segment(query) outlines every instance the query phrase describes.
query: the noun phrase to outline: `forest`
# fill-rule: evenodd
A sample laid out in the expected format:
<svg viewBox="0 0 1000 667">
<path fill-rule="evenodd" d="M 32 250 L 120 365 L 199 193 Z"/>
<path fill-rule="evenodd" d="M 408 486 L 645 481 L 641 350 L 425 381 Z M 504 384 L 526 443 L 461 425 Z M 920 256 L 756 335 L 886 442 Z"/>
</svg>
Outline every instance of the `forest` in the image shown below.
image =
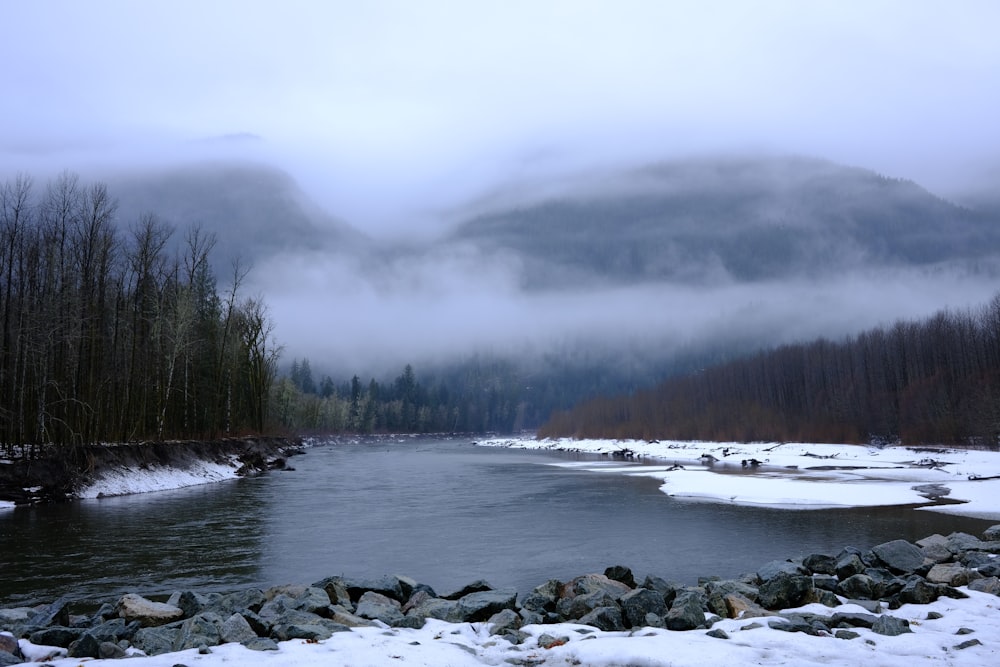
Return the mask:
<svg viewBox="0 0 1000 667">
<path fill-rule="evenodd" d="M 874 328 L 838 342 L 825 340 L 783 346 L 667 380 L 654 388 L 627 395 L 597 398 L 555 415 L 539 430 L 539 437 L 633 438 L 726 441 L 782 441 L 921 444 L 926 443 L 996 447 L 1000 441 L 1000 293 L 987 304 L 961 312 L 942 311 L 923 321 L 899 321 L 891 326 Z"/>
<path fill-rule="evenodd" d="M 82 444 L 176 438 L 207 438 L 263 431 L 268 421 L 270 395 L 280 349 L 272 338 L 273 325 L 264 301 L 239 291 L 248 271 L 235 261 L 227 288 L 219 293 L 209 259 L 216 240 L 195 225 L 184 231 L 182 239 L 174 238 L 175 230 L 151 212 L 118 224 L 116 200 L 104 183 L 83 184 L 77 175 L 65 172 L 39 188 L 30 177 L 22 174 L 0 185 L 0 453 L 30 456 L 45 444 L 71 449 Z"/>
</svg>

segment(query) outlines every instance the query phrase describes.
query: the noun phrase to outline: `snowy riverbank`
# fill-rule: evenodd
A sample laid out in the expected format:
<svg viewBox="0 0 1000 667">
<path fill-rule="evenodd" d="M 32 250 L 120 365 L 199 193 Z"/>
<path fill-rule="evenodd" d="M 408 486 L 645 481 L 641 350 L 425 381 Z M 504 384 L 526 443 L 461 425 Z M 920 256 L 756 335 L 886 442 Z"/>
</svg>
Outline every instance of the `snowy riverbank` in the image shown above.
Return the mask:
<svg viewBox="0 0 1000 667">
<path fill-rule="evenodd" d="M 479 446 L 489 446 L 572 451 L 608 456 L 608 461 L 587 461 L 556 464 L 607 474 L 643 475 L 662 480 L 662 492 L 679 499 L 796 509 L 898 505 L 917 505 L 919 509 L 1000 521 L 1000 452 L 946 448 L 881 447 L 796 443 L 721 443 L 673 441 L 595 440 L 507 438 L 478 441 Z M 945 497 L 945 504 L 931 499 Z"/>
</svg>

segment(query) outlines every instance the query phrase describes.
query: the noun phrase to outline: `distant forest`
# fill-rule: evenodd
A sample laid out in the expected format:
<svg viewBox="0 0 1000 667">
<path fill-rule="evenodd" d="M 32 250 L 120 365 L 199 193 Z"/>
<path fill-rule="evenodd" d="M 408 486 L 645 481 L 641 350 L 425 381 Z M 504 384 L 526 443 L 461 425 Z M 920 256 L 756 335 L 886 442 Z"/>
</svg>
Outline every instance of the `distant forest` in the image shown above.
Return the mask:
<svg viewBox="0 0 1000 667">
<path fill-rule="evenodd" d="M 238 293 L 246 272 L 234 263 L 231 286 L 220 295 L 208 258 L 216 241 L 193 226 L 179 243 L 170 243 L 174 230 L 151 213 L 120 226 L 116 222 L 117 203 L 104 183 L 82 184 L 76 175 L 64 173 L 40 189 L 25 175 L 0 183 L 0 453 L 12 456 L 17 445 L 27 445 L 26 456 L 45 443 L 68 447 L 84 444 L 171 438 L 201 438 L 264 431 L 279 350 L 271 337 L 272 325 L 264 302 Z"/>
<path fill-rule="evenodd" d="M 539 437 L 662 438 L 720 441 L 792 441 L 870 443 L 901 442 L 907 444 L 937 443 L 996 447 L 1000 441 L 1000 293 L 989 304 L 966 312 L 941 312 L 923 321 L 901 321 L 892 326 L 875 328 L 837 343 L 825 340 L 781 347 L 669 380 L 652 389 L 625 396 L 598 398 L 554 415 L 539 431 Z"/>
</svg>

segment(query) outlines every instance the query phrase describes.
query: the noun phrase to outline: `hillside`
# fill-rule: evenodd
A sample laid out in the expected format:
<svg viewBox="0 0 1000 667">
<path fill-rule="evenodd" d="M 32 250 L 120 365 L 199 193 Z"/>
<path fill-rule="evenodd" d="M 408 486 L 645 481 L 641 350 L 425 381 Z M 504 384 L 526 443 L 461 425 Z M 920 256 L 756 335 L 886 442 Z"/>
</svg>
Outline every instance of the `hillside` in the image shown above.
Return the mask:
<svg viewBox="0 0 1000 667">
<path fill-rule="evenodd" d="M 524 261 L 523 284 L 530 287 L 557 288 L 571 285 L 663 281 L 700 284 L 731 280 L 739 282 L 821 276 L 861 267 L 929 265 L 957 261 L 995 260 L 1000 254 L 1000 229 L 995 216 L 964 209 L 937 197 L 911 182 L 887 178 L 870 171 L 807 158 L 760 158 L 671 162 L 608 176 L 596 185 L 592 181 L 556 196 L 480 215 L 459 224 L 447 241 L 472 244 L 490 252 L 510 254 Z"/>
</svg>

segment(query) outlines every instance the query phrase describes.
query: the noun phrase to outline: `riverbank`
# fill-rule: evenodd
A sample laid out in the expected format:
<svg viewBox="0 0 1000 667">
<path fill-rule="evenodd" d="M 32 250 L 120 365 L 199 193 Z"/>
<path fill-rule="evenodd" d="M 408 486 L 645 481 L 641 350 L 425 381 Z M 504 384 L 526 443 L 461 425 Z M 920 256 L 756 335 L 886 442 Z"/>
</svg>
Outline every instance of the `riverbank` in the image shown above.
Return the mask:
<svg viewBox="0 0 1000 667">
<path fill-rule="evenodd" d="M 605 474 L 641 475 L 658 479 L 665 494 L 683 500 L 798 510 L 903 505 L 921 510 L 1000 521 L 1000 451 L 938 447 L 865 446 L 804 443 L 726 443 L 687 441 L 595 440 L 512 438 L 493 438 L 475 442 L 479 446 L 568 451 L 600 455 L 607 461 L 568 463 L 562 465 Z"/>
<path fill-rule="evenodd" d="M 32 504 L 68 501 L 77 498 L 91 498 L 178 488 L 239 477 L 285 466 L 286 459 L 298 451 L 302 443 L 298 439 L 279 437 L 244 437 L 199 441 L 168 441 L 78 446 L 70 456 L 52 454 L 29 460 L 0 460 L 0 509 Z"/>
<path fill-rule="evenodd" d="M 154 602 L 133 594 L 81 616 L 63 600 L 36 608 L 0 609 L 0 666 L 27 660 L 59 667 L 75 667 L 88 658 L 97 667 L 121 657 L 138 656 L 138 667 L 245 665 L 454 665 L 624 665 L 778 664 L 851 666 L 867 662 L 886 666 L 994 664 L 1000 656 L 1000 524 L 978 537 L 966 534 L 932 535 L 914 544 L 897 539 L 863 551 L 846 547 L 837 554 L 813 554 L 800 560 L 774 561 L 734 580 L 707 578 L 695 586 L 680 586 L 650 574 L 640 580 L 627 567 L 615 566 L 566 581 L 547 581 L 520 598 L 513 589 L 496 590 L 480 580 L 451 593 L 438 594 L 429 586 L 398 575 L 363 581 L 337 575 L 306 585 L 241 590 L 229 594 L 177 592 L 165 602 Z"/>
</svg>

